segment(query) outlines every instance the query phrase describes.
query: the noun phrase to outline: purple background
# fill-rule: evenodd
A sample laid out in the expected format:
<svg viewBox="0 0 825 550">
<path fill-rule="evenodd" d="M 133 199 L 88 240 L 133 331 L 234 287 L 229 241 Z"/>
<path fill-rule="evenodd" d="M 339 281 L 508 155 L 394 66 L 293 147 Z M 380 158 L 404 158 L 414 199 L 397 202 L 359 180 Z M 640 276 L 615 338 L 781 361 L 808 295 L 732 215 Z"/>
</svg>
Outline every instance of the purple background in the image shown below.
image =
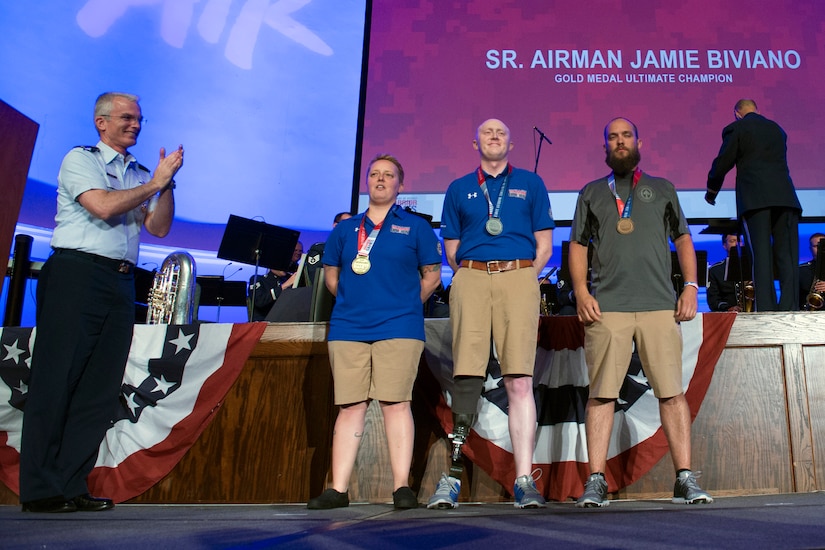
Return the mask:
<svg viewBox="0 0 825 550">
<path fill-rule="evenodd" d="M 515 146 L 511 159 L 517 165 L 533 170 L 535 163 L 536 125 L 554 142 L 543 146 L 538 170 L 550 191 L 574 191 L 605 173 L 602 130 L 610 118 L 625 115 L 637 124 L 642 142 L 642 168 L 672 180 L 679 190 L 704 190 L 708 168 L 720 145 L 722 128 L 733 120 L 732 106 L 742 97 L 754 98 L 762 114 L 779 122 L 789 134 L 789 164 L 797 188 L 822 187 L 823 156 L 819 151 L 819 133 L 825 119 L 822 109 L 821 79 L 825 73 L 823 16 L 825 4 L 814 2 L 711 2 L 695 0 L 675 3 L 650 0 L 599 2 L 476 0 L 468 3 L 424 0 L 401 2 L 376 1 L 372 25 L 362 166 L 378 151 L 397 152 L 406 170 L 405 193 L 443 193 L 452 179 L 471 170 L 479 160 L 471 145 L 477 125 L 486 118 L 498 117 L 510 126 Z M 795 50 L 802 60 L 798 69 L 733 68 L 707 69 L 706 50 Z M 622 69 L 529 69 L 536 50 L 571 50 L 622 50 Z M 555 74 L 616 74 L 626 81 L 628 73 L 732 74 L 733 83 L 614 84 L 556 83 Z M 699 69 L 631 69 L 636 50 L 699 50 Z M 524 68 L 489 69 L 485 65 L 488 50 L 515 49 Z M 554 212 L 558 219 L 569 219 L 573 212 Z M 724 189 L 733 189 L 731 175 Z"/>
</svg>

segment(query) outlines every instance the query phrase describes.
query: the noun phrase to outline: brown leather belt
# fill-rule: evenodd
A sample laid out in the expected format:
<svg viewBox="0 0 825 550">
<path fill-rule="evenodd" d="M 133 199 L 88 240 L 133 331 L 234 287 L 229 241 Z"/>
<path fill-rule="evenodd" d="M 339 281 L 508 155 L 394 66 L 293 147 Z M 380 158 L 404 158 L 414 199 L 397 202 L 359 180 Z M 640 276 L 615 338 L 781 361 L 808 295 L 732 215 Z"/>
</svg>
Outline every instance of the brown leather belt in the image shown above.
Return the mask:
<svg viewBox="0 0 825 550">
<path fill-rule="evenodd" d="M 533 266 L 533 261 L 524 259 L 516 260 L 497 260 L 489 261 L 463 260 L 460 264 L 461 267 L 485 271 L 490 274 L 514 270 Z"/>
</svg>

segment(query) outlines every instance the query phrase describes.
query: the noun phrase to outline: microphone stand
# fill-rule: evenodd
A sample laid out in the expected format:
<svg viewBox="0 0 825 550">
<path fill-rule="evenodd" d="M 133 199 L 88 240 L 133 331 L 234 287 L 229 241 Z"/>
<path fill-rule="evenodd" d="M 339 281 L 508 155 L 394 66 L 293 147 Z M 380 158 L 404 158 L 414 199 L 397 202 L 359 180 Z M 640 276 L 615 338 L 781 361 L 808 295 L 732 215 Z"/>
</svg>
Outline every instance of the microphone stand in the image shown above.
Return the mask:
<svg viewBox="0 0 825 550">
<path fill-rule="evenodd" d="M 257 289 L 260 284 L 259 276 L 258 271 L 260 263 L 260 249 L 256 247 L 255 253 L 255 257 L 256 261 L 255 266 L 255 276 L 253 280 L 256 282 L 253 285 L 251 300 L 251 316 L 254 316 L 255 310 L 255 301 Z"/>
<path fill-rule="evenodd" d="M 536 155 L 534 173 L 537 173 L 542 144 L 545 140 L 552 145 L 551 140 L 540 130 L 534 126 L 534 131 L 538 132 L 539 136 L 539 143 Z"/>
<path fill-rule="evenodd" d="M 223 295 L 226 279 L 225 274 L 226 268 L 233 264 L 231 262 L 225 266 L 219 282 L 218 291 L 218 295 L 216 299 L 217 303 L 216 322 L 220 323 L 219 322 L 220 318 L 220 312 L 222 304 L 225 299 Z M 238 268 L 229 276 L 233 276 L 242 271 L 242 268 Z M 254 294 L 254 287 L 253 289 L 253 296 Z"/>
<path fill-rule="evenodd" d="M 260 283 L 259 278 L 258 271 L 260 264 L 262 234 L 263 233 L 257 235 L 257 240 L 254 251 L 255 257 L 255 267 L 253 279 L 254 283 L 252 287 L 251 304 L 250 320 L 254 317 L 255 307 L 255 300 L 257 288 Z"/>
</svg>

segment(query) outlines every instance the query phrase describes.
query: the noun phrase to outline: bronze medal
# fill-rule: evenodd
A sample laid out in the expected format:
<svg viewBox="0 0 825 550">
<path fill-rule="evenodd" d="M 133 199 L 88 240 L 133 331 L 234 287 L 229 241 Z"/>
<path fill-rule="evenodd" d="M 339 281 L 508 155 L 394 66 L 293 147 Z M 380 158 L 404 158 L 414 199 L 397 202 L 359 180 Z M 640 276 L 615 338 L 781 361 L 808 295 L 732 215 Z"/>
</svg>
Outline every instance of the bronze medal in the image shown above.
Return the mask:
<svg viewBox="0 0 825 550">
<path fill-rule="evenodd" d="M 367 273 L 371 269 L 371 264 L 368 256 L 364 256 L 358 255 L 352 262 L 351 267 L 354 273 L 358 275 L 362 275 Z"/>
<path fill-rule="evenodd" d="M 487 221 L 485 225 L 485 230 L 491 235 L 495 236 L 501 234 L 503 230 L 503 224 L 500 218 L 491 217 Z"/>
<path fill-rule="evenodd" d="M 626 235 L 632 233 L 634 230 L 634 225 L 633 221 L 629 218 L 621 218 L 617 224 L 617 231 L 621 234 Z"/>
</svg>

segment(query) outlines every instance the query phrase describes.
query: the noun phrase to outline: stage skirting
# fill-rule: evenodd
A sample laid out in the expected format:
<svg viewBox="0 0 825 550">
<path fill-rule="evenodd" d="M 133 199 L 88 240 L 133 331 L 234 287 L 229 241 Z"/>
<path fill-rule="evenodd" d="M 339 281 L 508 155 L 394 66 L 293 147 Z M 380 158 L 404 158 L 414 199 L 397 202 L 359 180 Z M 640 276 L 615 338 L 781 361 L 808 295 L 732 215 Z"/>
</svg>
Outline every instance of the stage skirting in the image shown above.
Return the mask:
<svg viewBox="0 0 825 550">
<path fill-rule="evenodd" d="M 93 492 L 133 503 L 265 503 L 302 502 L 321 491 L 328 481 L 331 435 L 335 412 L 325 340 L 327 325 L 311 323 L 137 327 L 123 388 L 121 415 L 103 442 L 90 483 Z M 685 375 L 683 382 L 693 418 L 693 468 L 702 471 L 701 485 L 716 495 L 816 491 L 825 487 L 816 465 L 825 463 L 825 320 L 822 313 L 784 313 L 736 314 L 704 314 L 683 325 Z M 539 423 L 534 461 L 540 471 L 538 485 L 547 497 L 559 500 L 577 497 L 588 470 L 583 420 L 588 385 L 581 347 L 584 330 L 574 317 L 544 317 L 538 334 L 535 382 Z M 627 498 L 668 497 L 674 475 L 654 399 L 634 360 L 617 409 L 608 469 L 610 491 Z M 449 463 L 450 340 L 448 320 L 427 320 L 427 345 L 413 397 L 416 437 L 411 485 L 425 501 Z M 461 499 L 485 502 L 510 499 L 513 472 L 506 427 L 506 397 L 493 359 L 479 407 L 479 420 L 465 448 L 469 461 Z M 3 329 L 0 350 L 0 481 L 0 503 L 16 504 L 19 433 L 33 329 Z M 391 502 L 392 483 L 381 414 L 373 403 L 350 487 L 352 501 Z"/>
</svg>

